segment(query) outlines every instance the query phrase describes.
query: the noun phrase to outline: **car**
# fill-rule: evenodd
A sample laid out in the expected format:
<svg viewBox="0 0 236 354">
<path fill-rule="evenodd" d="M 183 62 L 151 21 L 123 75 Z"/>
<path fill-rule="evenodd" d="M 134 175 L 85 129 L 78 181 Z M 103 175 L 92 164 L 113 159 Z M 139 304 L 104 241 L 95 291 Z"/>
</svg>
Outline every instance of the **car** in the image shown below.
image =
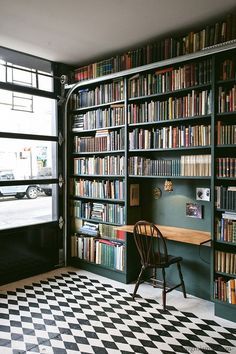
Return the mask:
<svg viewBox="0 0 236 354">
<path fill-rule="evenodd" d="M 52 186 L 50 185 L 41 185 L 39 186 L 41 190 L 41 191 L 45 193 L 45 195 L 50 196 L 52 196 Z"/>
<path fill-rule="evenodd" d="M 51 167 L 43 167 L 39 170 L 37 178 L 47 178 L 47 177 L 51 178 L 52 176 L 52 172 Z M 41 191 L 45 193 L 45 195 L 50 196 L 52 196 L 52 185 L 46 184 L 40 184 L 39 187 Z"/>
<path fill-rule="evenodd" d="M 0 186 L 0 197 L 14 196 L 15 198 L 20 199 L 24 198 L 25 196 L 29 199 L 36 199 L 40 190 L 38 186 L 36 185 L 8 185 L 6 186 Z M 15 180 L 15 176 L 12 170 L 3 170 L 1 171 L 0 172 L 0 181 L 6 181 Z"/>
</svg>

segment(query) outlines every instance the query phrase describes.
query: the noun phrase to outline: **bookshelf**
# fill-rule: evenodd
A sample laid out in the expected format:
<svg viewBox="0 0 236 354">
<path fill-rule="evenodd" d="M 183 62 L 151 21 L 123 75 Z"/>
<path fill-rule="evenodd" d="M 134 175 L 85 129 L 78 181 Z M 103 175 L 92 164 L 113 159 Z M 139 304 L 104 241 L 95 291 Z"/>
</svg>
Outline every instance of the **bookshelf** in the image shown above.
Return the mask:
<svg viewBox="0 0 236 354">
<path fill-rule="evenodd" d="M 126 270 L 127 244 L 124 233 L 117 233 L 114 228 L 127 222 L 126 214 L 127 202 L 127 182 L 126 161 L 127 155 L 125 98 L 126 94 L 125 80 L 121 77 L 115 80 L 111 79 L 92 84 L 88 83 L 79 88 L 72 94 L 70 102 L 70 143 L 69 150 L 72 157 L 70 167 L 70 189 L 69 193 L 70 205 L 70 214 L 73 218 L 73 226 L 69 227 L 71 255 L 73 264 L 107 276 L 123 282 L 129 282 L 128 274 Z"/>
<path fill-rule="evenodd" d="M 229 311 L 234 311 L 236 306 L 236 222 L 236 170 L 235 166 L 236 158 L 236 128 L 235 124 L 236 120 L 236 71 L 235 50 L 224 55 L 218 55 L 216 59 L 216 63 L 218 70 L 216 70 L 216 82 L 215 93 L 217 98 L 215 102 L 215 124 L 216 128 L 215 141 L 215 201 L 214 224 L 214 232 L 213 241 L 214 239 L 213 280 L 214 284 L 213 289 L 213 296 L 216 302 L 216 314 L 223 315 L 226 306 Z"/>
<path fill-rule="evenodd" d="M 69 246 L 73 245 L 71 263 L 117 280 L 128 282 L 134 279 L 137 271 L 137 256 L 132 238 L 118 235 L 113 230 L 123 224 L 133 224 L 142 217 L 162 225 L 210 232 L 212 239 L 212 258 L 210 262 L 211 286 L 209 291 L 216 306 L 216 314 L 234 321 L 235 305 L 228 302 L 226 298 L 220 298 L 216 288 L 232 287 L 236 277 L 234 268 L 230 268 L 230 263 L 235 264 L 235 224 L 234 214 L 236 210 L 235 137 L 236 97 L 235 61 L 236 43 L 229 43 L 200 51 L 87 80 L 68 86 L 67 105 L 69 120 L 68 144 L 70 190 L 69 194 L 70 206 L 68 213 L 73 222 L 69 223 L 68 234 Z M 105 251 L 106 257 L 96 261 L 96 250 L 109 248 L 109 242 L 114 242 L 113 247 L 122 248 L 122 269 L 114 265 L 114 256 Z M 100 239 L 79 234 L 79 228 L 86 222 L 96 223 L 102 232 Z M 156 187 L 163 189 L 164 181 L 169 178 L 174 182 L 174 194 L 164 194 L 156 201 L 151 192 Z M 202 219 L 185 216 L 185 208 L 187 202 L 199 203 L 204 210 Z M 95 262 L 88 252 L 87 259 L 78 256 L 78 241 L 81 237 L 80 243 L 86 243 L 85 248 L 95 249 Z M 196 201 L 196 187 L 210 188 L 211 196 L 210 201 Z M 121 219 L 105 218 L 96 219 L 97 215 L 107 215 L 106 208 L 111 210 L 113 216 L 116 208 Z M 130 190 L 138 184 L 139 196 L 135 205 L 130 199 Z M 221 239 L 221 228 L 232 234 L 228 239 Z M 217 267 L 225 262 L 225 267 Z M 229 64 L 231 58 L 235 64 Z"/>
</svg>

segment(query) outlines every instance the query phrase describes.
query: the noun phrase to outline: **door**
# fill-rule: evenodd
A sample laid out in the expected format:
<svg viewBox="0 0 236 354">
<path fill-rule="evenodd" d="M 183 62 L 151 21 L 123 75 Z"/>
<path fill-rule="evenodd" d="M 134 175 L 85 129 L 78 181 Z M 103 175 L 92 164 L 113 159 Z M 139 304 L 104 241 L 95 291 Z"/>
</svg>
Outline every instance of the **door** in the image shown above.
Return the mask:
<svg viewBox="0 0 236 354">
<path fill-rule="evenodd" d="M 0 238 L 0 284 L 5 283 L 36 274 L 52 269 L 62 264 L 63 244 L 63 221 L 60 217 L 63 209 L 62 201 L 63 195 L 62 171 L 60 169 L 63 151 L 58 138 L 60 132 L 62 136 L 60 116 L 58 115 L 56 81 L 60 79 L 55 77 L 53 71 L 53 65 L 48 61 L 23 54 L 0 48 L 0 54 L 3 59 L 0 63 L 0 177 Z"/>
</svg>

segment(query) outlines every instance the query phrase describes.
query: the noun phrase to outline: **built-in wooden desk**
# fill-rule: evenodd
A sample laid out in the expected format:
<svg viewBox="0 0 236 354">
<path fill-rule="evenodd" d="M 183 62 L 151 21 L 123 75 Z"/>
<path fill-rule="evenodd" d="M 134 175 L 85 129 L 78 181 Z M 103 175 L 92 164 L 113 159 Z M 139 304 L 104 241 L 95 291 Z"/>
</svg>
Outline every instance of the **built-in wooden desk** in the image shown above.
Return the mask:
<svg viewBox="0 0 236 354">
<path fill-rule="evenodd" d="M 185 243 L 196 245 L 199 245 L 206 242 L 211 239 L 211 237 L 210 232 L 203 231 L 190 229 L 175 227 L 170 226 L 156 225 L 167 240 L 170 240 Z M 123 231 L 129 233 L 133 233 L 133 229 L 134 225 L 122 225 L 124 226 L 116 227 L 117 230 Z"/>
</svg>

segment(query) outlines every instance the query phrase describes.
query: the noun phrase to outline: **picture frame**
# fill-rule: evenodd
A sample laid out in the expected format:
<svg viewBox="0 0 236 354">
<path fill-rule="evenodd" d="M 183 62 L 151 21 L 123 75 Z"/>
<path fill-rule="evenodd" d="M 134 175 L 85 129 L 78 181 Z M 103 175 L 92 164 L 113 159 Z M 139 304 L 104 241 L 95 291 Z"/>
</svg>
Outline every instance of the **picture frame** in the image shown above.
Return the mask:
<svg viewBox="0 0 236 354">
<path fill-rule="evenodd" d="M 209 201 L 210 201 L 210 188 L 196 188 L 196 200 Z"/>
<path fill-rule="evenodd" d="M 139 191 L 139 184 L 130 184 L 130 206 L 139 206 L 140 202 Z"/>
<path fill-rule="evenodd" d="M 203 216 L 202 211 L 202 205 L 201 205 L 197 203 L 186 203 L 186 216 L 189 217 L 200 219 L 202 219 Z"/>
</svg>

